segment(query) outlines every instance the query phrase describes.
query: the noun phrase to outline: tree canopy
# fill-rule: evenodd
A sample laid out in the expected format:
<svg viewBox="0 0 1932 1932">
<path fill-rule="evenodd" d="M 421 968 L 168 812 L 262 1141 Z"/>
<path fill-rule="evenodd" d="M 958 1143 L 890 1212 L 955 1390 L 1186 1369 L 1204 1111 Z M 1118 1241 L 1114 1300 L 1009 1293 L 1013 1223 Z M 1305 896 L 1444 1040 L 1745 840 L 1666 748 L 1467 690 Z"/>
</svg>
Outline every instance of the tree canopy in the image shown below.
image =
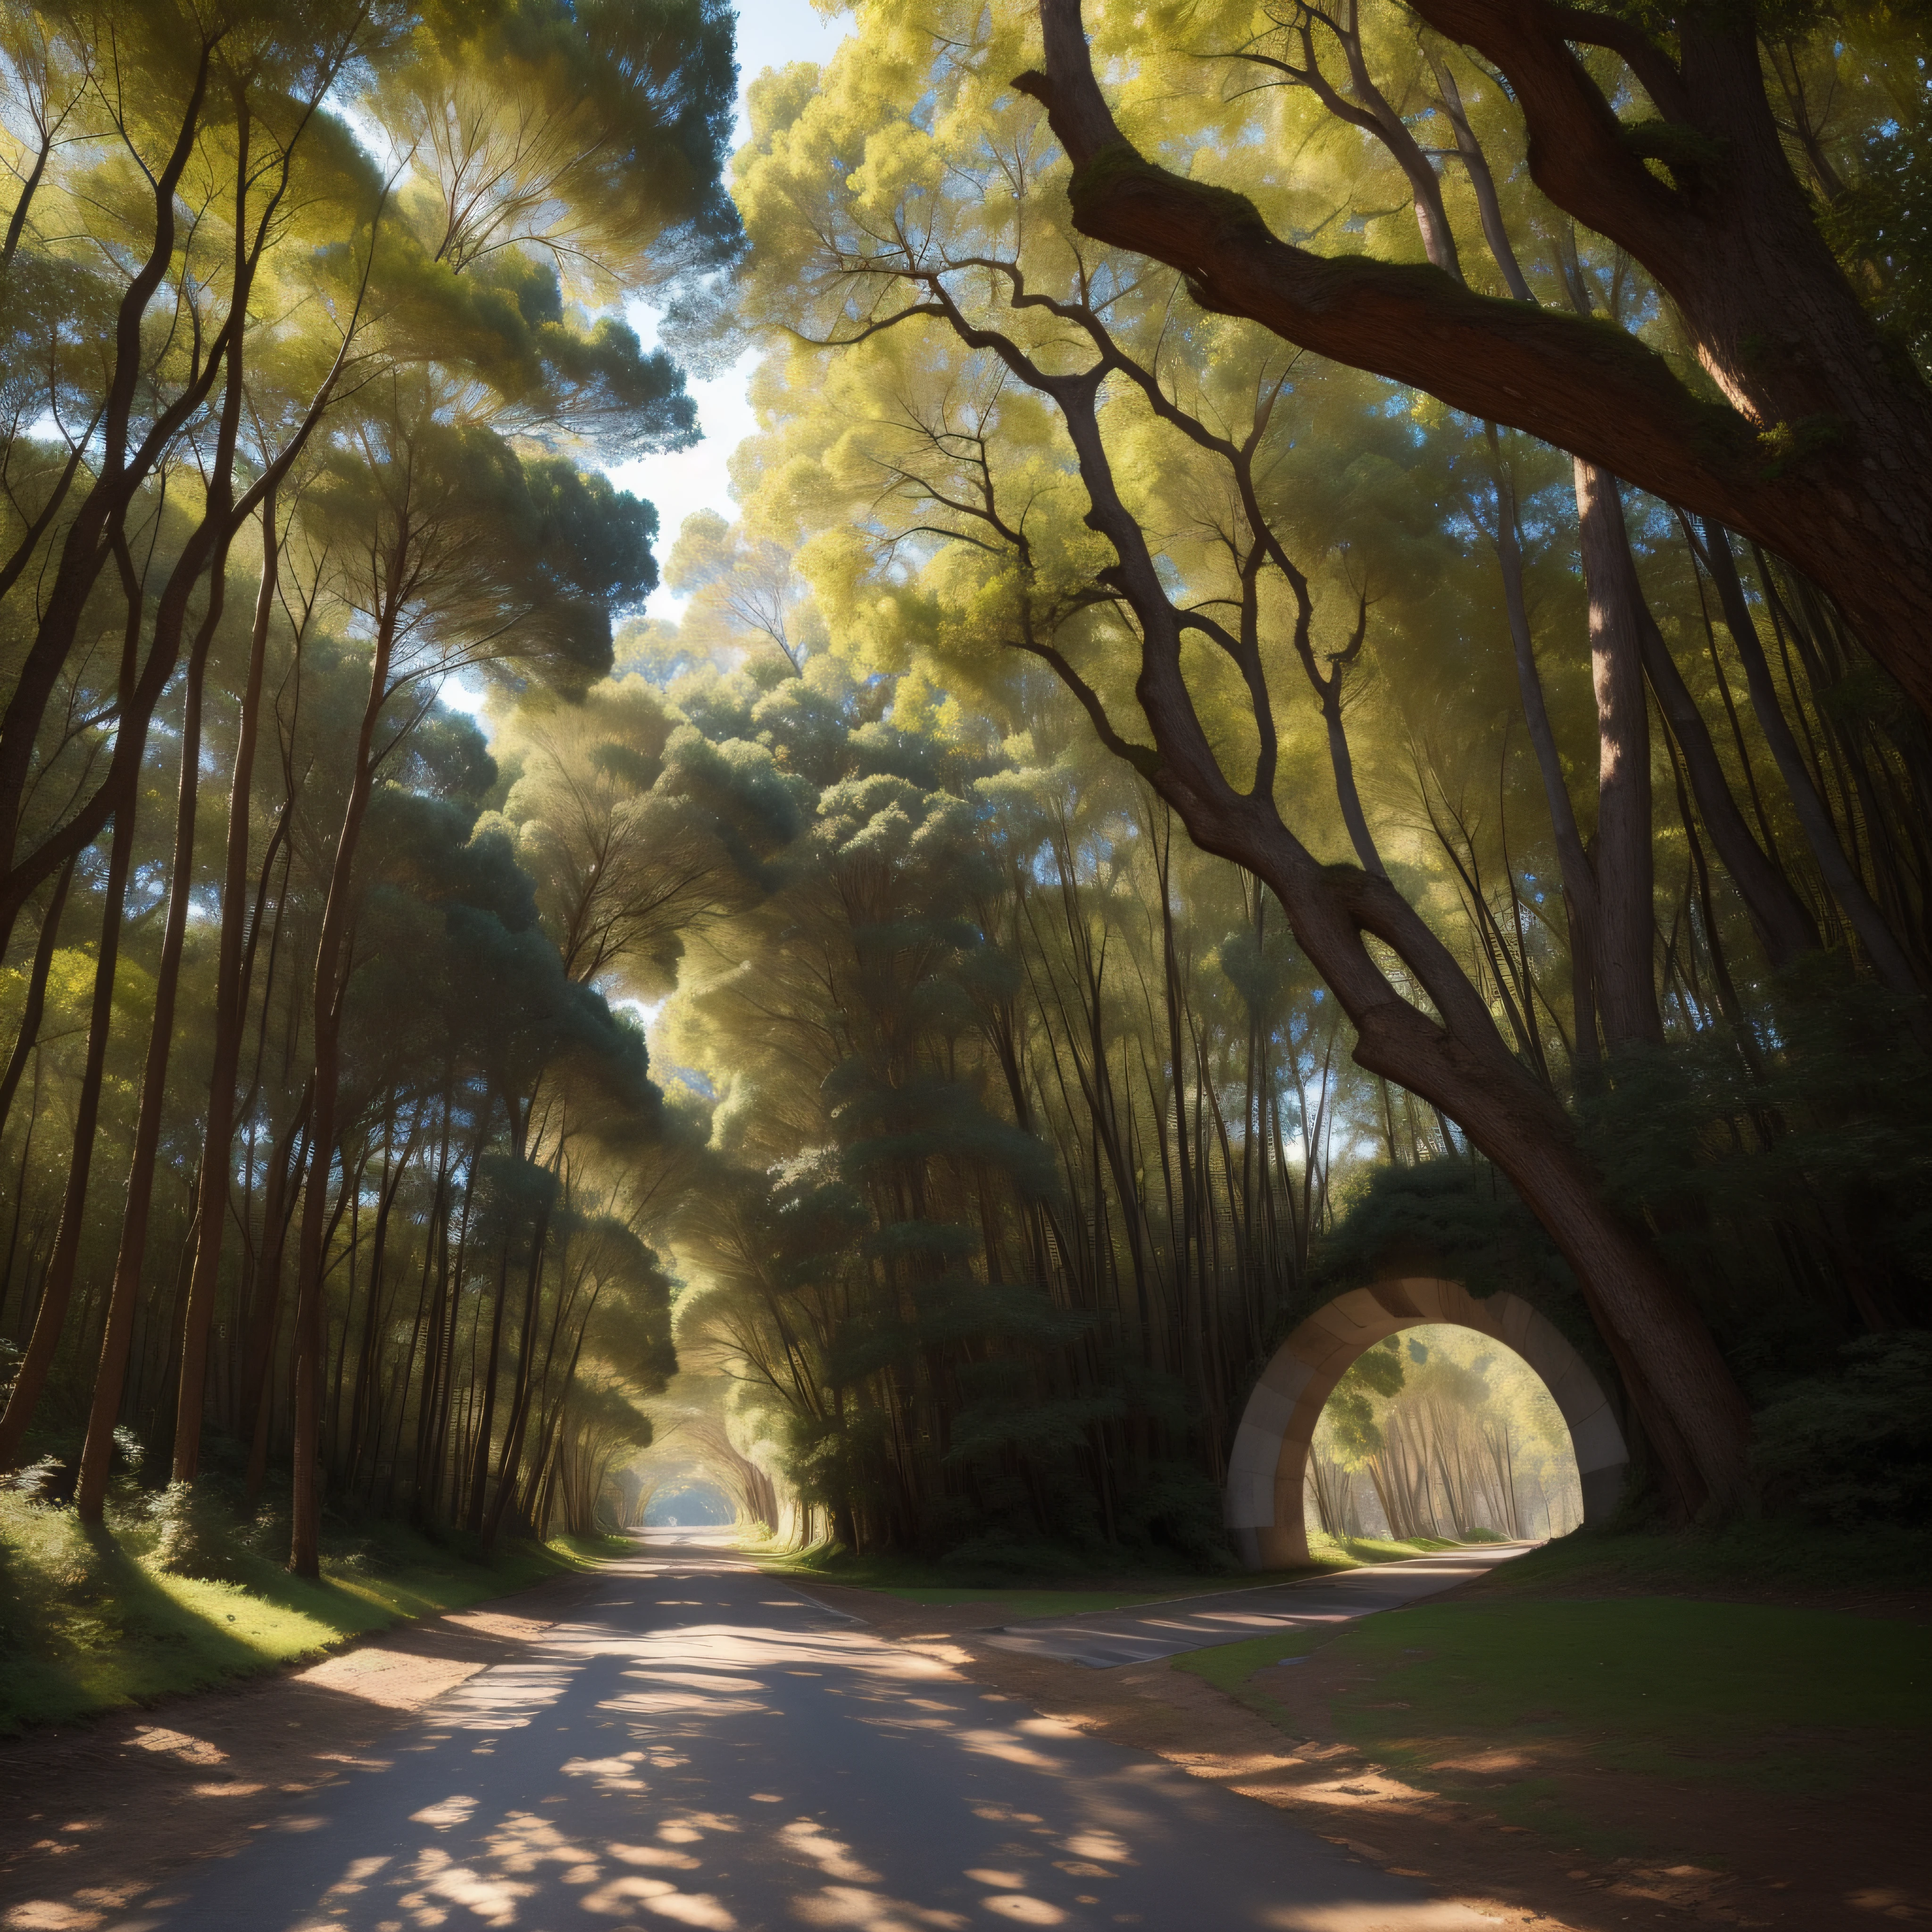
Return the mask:
<svg viewBox="0 0 1932 1932">
<path fill-rule="evenodd" d="M 0 43 L 7 212 L 0 545 L 1 1326 L 12 1350 L 0 1456 L 100 1516 L 125 1425 L 256 1506 L 286 1468 L 294 1562 L 313 1569 L 323 1509 L 398 1510 L 477 1535 L 629 1516 L 619 1474 L 654 1438 L 776 1528 L 997 1565 L 1106 1546 L 1226 1560 L 1217 1495 L 1246 1398 L 1274 1348 L 1328 1294 L 1406 1270 L 1529 1297 L 1615 1390 L 1651 1503 L 1682 1521 L 1826 1493 L 1869 1500 L 1923 1355 L 1932 950 L 1924 22 L 1886 7 L 1574 8 L 1546 0 L 862 6 L 832 60 L 758 75 L 733 157 L 734 22 L 718 0 L 390 10 L 16 8 Z M 1336 1531 L 1366 1508 L 1400 1533 L 1570 1521 L 1530 1390 L 1506 1441 L 1478 1412 L 1510 1378 L 1445 1342 L 1426 1376 L 1364 1358 L 1315 1501 Z M 666 518 L 608 472 L 700 433 L 683 372 L 745 355 L 760 427 L 732 458 L 736 510 Z M 1814 1438 L 1837 1473 L 1809 1489 L 1792 1472 Z"/>
</svg>

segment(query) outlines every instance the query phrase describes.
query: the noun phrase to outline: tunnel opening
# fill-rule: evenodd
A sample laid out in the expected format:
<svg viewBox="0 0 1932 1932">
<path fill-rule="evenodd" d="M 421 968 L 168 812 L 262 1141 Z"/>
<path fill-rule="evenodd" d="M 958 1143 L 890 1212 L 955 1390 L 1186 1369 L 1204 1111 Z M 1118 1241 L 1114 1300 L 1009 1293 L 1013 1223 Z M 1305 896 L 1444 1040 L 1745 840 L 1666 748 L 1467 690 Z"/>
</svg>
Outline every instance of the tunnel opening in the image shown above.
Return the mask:
<svg viewBox="0 0 1932 1932">
<path fill-rule="evenodd" d="M 737 1506 L 717 1484 L 700 1478 L 668 1485 L 653 1492 L 644 1508 L 642 1520 L 646 1528 L 694 1528 L 728 1526 L 737 1521 Z"/>
<path fill-rule="evenodd" d="M 1538 1541 L 1566 1534 L 1583 1520 L 1584 1502 L 1576 1453 L 1562 1410 L 1545 1381 L 1521 1354 L 1493 1336 L 1455 1323 L 1407 1325 L 1364 1349 L 1336 1381 L 1322 1406 L 1308 1446 L 1304 1490 L 1304 1525 L 1311 1554 L 1364 1552 L 1364 1546 L 1384 1544 L 1423 1548 L 1498 1540 Z"/>
<path fill-rule="evenodd" d="M 1390 1276 L 1338 1294 L 1316 1309 L 1277 1345 L 1250 1392 L 1228 1456 L 1224 1519 L 1238 1557 L 1251 1570 L 1298 1568 L 1311 1561 L 1306 1513 L 1309 1460 L 1327 1399 L 1364 1354 L 1392 1336 L 1442 1324 L 1468 1330 L 1492 1347 L 1498 1344 L 1529 1366 L 1553 1399 L 1565 1426 L 1586 1522 L 1608 1521 L 1621 1504 L 1630 1466 L 1614 1391 L 1562 1330 L 1531 1301 L 1507 1289 L 1476 1295 L 1453 1278 L 1418 1275 Z"/>
</svg>

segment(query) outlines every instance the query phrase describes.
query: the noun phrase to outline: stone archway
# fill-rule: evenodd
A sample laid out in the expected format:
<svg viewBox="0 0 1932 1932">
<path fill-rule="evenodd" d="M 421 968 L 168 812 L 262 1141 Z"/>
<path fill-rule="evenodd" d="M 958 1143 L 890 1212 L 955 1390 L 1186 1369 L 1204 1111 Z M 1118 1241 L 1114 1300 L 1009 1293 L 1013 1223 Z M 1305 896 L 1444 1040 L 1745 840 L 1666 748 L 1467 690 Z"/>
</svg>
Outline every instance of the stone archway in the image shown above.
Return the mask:
<svg viewBox="0 0 1932 1932">
<path fill-rule="evenodd" d="M 1456 1324 L 1490 1336 L 1520 1354 L 1548 1386 L 1569 1429 L 1579 1472 L 1586 1521 L 1599 1522 L 1615 1508 L 1623 1488 L 1629 1454 L 1616 1414 L 1593 1372 L 1552 1324 L 1522 1298 L 1503 1292 L 1479 1300 L 1454 1281 L 1404 1276 L 1341 1294 L 1304 1322 L 1278 1349 L 1246 1402 L 1228 1462 L 1225 1521 L 1250 1569 L 1286 1568 L 1308 1562 L 1303 1495 L 1310 1444 L 1323 1406 L 1341 1376 L 1366 1348 L 1402 1329 L 1434 1323 Z"/>
</svg>

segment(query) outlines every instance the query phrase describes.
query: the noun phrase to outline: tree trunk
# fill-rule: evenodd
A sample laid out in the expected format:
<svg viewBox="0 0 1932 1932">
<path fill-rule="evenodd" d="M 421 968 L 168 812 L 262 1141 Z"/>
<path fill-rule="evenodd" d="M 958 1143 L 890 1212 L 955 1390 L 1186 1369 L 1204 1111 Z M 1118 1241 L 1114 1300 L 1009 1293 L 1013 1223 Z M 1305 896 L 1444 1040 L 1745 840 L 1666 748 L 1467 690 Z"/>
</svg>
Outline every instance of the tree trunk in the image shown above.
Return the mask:
<svg viewBox="0 0 1932 1932">
<path fill-rule="evenodd" d="M 177 811 L 170 900 L 155 981 L 154 1001 L 120 1236 L 75 1499 L 76 1511 L 82 1522 L 98 1522 L 102 1516 L 144 1267 L 188 910 L 194 887 L 194 853 L 199 793 L 202 703 L 208 656 L 224 607 L 226 538 L 216 547 L 207 609 L 190 652 L 184 700 Z M 211 516 L 226 519 L 225 484 L 218 479 L 212 494 Z M 224 434 L 224 454 L 232 460 L 232 436 Z M 235 406 L 238 409 L 238 381 L 230 387 Z"/>
<path fill-rule="evenodd" d="M 1798 822 L 1827 886 L 1851 925 L 1878 976 L 1890 989 L 1920 1005 L 1924 992 L 1910 961 L 1842 847 L 1826 801 L 1819 792 L 1778 698 L 1775 684 L 1738 574 L 1727 533 L 1719 524 L 1707 518 L 1703 525 L 1708 567 L 1718 592 L 1720 610 L 1743 667 L 1753 710 L 1789 791 Z"/>
<path fill-rule="evenodd" d="M 61 869 L 38 934 L 16 1039 L 4 1074 L 0 1076 L 0 1133 L 4 1133 L 14 1099 L 26 1064 L 34 1048 L 44 1010 L 46 989 L 76 861 L 70 858 Z"/>
<path fill-rule="evenodd" d="M 483 1377 L 483 1400 L 476 1439 L 471 1448 L 464 1510 L 465 1527 L 480 1536 L 484 1528 L 487 1480 L 501 1356 L 502 1331 L 507 1294 L 510 1236 L 506 1229 L 500 1251 L 488 1354 Z"/>
<path fill-rule="evenodd" d="M 395 1201 L 415 1151 L 416 1136 L 413 1125 L 398 1157 L 394 1150 L 394 1117 L 386 1124 L 384 1173 L 380 1184 L 370 1262 L 370 1286 L 364 1310 L 364 1332 L 358 1351 L 348 1445 L 341 1463 L 352 1492 L 358 1483 L 364 1444 L 374 1440 L 379 1460 L 382 1413 L 379 1378 L 382 1336 L 392 1298 L 386 1298 L 383 1282 L 388 1262 L 388 1232 Z M 346 1353 L 348 1336 L 346 1325 L 343 1348 Z"/>
<path fill-rule="evenodd" d="M 263 558 L 232 772 L 214 1006 L 214 1038 L 194 1229 L 194 1258 L 183 1326 L 181 1373 L 177 1394 L 172 1474 L 175 1481 L 193 1482 L 199 1470 L 208 1353 L 230 1206 L 230 1154 L 239 1060 L 247 1016 L 242 989 L 243 946 L 248 921 L 249 836 L 253 767 L 258 735 L 266 646 L 278 576 L 279 554 L 274 491 L 264 500 L 262 513 Z"/>
<path fill-rule="evenodd" d="M 100 574 L 118 549 L 125 514 L 173 434 L 200 405 L 219 376 L 236 311 L 215 338 L 188 391 L 165 410 L 137 448 L 129 451 L 130 428 L 148 355 L 143 332 L 146 312 L 174 257 L 176 246 L 177 189 L 196 149 L 213 59 L 212 42 L 201 46 L 194 78 L 171 149 L 158 172 L 151 177 L 154 219 L 150 250 L 124 291 L 116 316 L 112 361 L 101 415 L 101 457 L 96 478 L 71 519 L 31 646 L 15 670 L 14 686 L 0 721 L 0 866 L 14 867 L 20 812 L 31 772 L 34 745 L 62 668 L 72 651 L 87 603 Z M 12 928 L 11 905 L 0 926 L 0 946 Z"/>
<path fill-rule="evenodd" d="M 102 929 L 97 954 L 88 1045 L 76 1106 L 74 1131 L 62 1213 L 32 1329 L 4 1414 L 0 1414 L 0 1469 L 16 1467 L 64 1330 L 74 1282 L 112 1016 L 112 994 L 134 842 L 135 806 L 130 798 L 116 811 L 104 896 Z"/>
<path fill-rule="evenodd" d="M 1700 814 L 1723 863 L 1736 887 L 1771 965 L 1781 970 L 1818 946 L 1817 929 L 1782 869 L 1759 845 L 1732 794 L 1708 729 L 1646 604 L 1640 608 L 1644 666 L 1680 751 Z"/>
<path fill-rule="evenodd" d="M 1639 613 L 1642 603 L 1615 480 L 1579 459 L 1574 465 L 1598 730 L 1598 816 L 1592 860 L 1598 890 L 1598 918 L 1592 964 L 1606 1045 L 1612 1054 L 1634 1046 L 1662 1044 L 1663 1029 L 1655 992 L 1652 824 L 1648 721 Z"/>
<path fill-rule="evenodd" d="M 320 1423 L 326 1342 L 322 1304 L 328 1180 L 337 1134 L 340 1028 L 347 986 L 344 967 L 352 903 L 354 862 L 373 788 L 374 735 L 386 699 L 397 609 L 392 602 L 377 625 L 368 694 L 358 734 L 350 788 L 337 841 L 314 970 L 313 995 L 310 1144 L 314 1150 L 303 1203 L 297 1262 L 296 1342 L 296 1425 L 290 1569 L 310 1580 L 319 1576 Z"/>
<path fill-rule="evenodd" d="M 0 1421 L 0 1469 L 16 1467 L 63 1333 L 72 1294 L 98 1124 L 128 882 L 131 868 L 138 799 L 139 749 L 124 761 L 116 746 L 121 788 L 116 795 L 92 1001 L 88 1046 L 75 1110 L 74 1137 L 62 1212 L 31 1335 Z M 116 544 L 116 559 L 128 610 L 119 686 L 124 706 L 133 685 L 143 608 L 140 580 L 125 544 Z M 129 721 L 124 712 L 122 731 L 144 740 L 146 720 Z"/>
<path fill-rule="evenodd" d="M 1562 881 L 1569 945 L 1574 1032 L 1573 1061 L 1579 1068 L 1594 1068 L 1599 1062 L 1598 1022 L 1591 958 L 1598 920 L 1597 879 L 1584 846 L 1564 772 L 1535 656 L 1524 589 L 1519 514 L 1515 491 L 1492 424 L 1488 429 L 1497 497 L 1497 552 L 1503 581 L 1520 698 L 1549 814 Z"/>
</svg>

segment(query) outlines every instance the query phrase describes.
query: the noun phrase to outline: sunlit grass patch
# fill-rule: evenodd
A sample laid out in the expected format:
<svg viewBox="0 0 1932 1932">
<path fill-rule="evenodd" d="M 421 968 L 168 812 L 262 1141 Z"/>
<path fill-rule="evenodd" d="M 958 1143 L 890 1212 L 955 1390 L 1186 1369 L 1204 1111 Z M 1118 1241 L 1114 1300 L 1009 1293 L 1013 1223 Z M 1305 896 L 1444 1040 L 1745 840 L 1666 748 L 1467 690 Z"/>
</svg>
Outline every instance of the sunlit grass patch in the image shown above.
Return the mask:
<svg viewBox="0 0 1932 1932">
<path fill-rule="evenodd" d="M 1395 1562 L 1465 1546 L 1451 1540 L 1428 1537 L 1404 1540 L 1369 1537 L 1330 1536 L 1312 1527 L 1306 1534 L 1310 1553 L 1319 1566 L 1329 1567 Z"/>
<path fill-rule="evenodd" d="M 136 1517 L 109 1532 L 89 1533 L 69 1510 L 40 1507 L 0 1492 L 0 1731 L 54 1722 L 196 1689 L 315 1656 L 368 1632 L 482 1601 L 630 1547 L 619 1538 L 507 1545 L 487 1564 L 388 1524 L 323 1559 L 322 1581 L 307 1583 L 238 1542 L 224 1561 L 231 1581 L 171 1574 L 154 1560 L 153 1535 Z"/>
</svg>

